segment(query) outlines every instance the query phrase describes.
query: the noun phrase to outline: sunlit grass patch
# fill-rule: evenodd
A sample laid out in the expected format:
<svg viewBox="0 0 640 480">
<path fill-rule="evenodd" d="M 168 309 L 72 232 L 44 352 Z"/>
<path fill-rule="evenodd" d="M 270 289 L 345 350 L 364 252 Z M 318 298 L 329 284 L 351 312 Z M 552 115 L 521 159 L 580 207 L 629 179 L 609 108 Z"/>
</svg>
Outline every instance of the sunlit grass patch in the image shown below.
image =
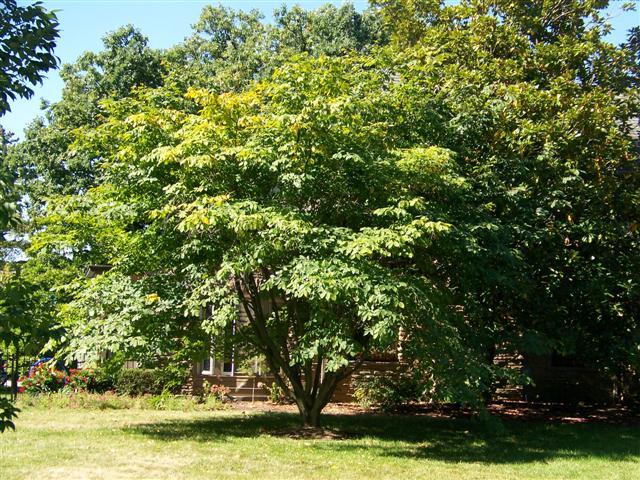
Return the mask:
<svg viewBox="0 0 640 480">
<path fill-rule="evenodd" d="M 333 479 L 386 478 L 491 479 L 510 478 L 608 478 L 631 479 L 640 478 L 640 429 L 636 426 L 614 426 L 594 424 L 569 425 L 538 422 L 507 422 L 498 433 L 473 420 L 394 415 L 326 415 L 324 425 L 327 430 L 336 433 L 336 438 L 292 438 L 281 433 L 298 427 L 298 416 L 288 413 L 245 413 L 234 411 L 200 412 L 188 411 L 45 409 L 26 407 L 18 420 L 18 432 L 0 435 L 1 478 L 155 478 L 188 479 L 211 478 L 329 478 Z"/>
</svg>

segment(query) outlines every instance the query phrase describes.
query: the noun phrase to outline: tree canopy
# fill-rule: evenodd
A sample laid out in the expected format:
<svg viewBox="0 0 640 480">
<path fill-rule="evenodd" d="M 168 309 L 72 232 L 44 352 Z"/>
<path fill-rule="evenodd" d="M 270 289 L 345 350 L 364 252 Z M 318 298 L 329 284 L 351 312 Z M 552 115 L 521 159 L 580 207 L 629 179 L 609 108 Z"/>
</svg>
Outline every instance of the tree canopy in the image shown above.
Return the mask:
<svg viewBox="0 0 640 480">
<path fill-rule="evenodd" d="M 408 0 L 375 1 L 376 8 L 359 14 L 351 6 L 277 10 L 274 25 L 265 24 L 258 13 L 206 7 L 191 39 L 165 52 L 150 51 L 141 35 L 128 27 L 105 39 L 105 52 L 85 56 L 67 72 L 64 100 L 49 107 L 49 124 L 36 122 L 26 140 L 12 149 L 25 191 L 34 199 L 28 264 L 49 270 L 51 284 L 61 286 L 58 307 L 64 342 L 72 353 L 116 349 L 147 362 L 171 354 L 182 360 L 205 357 L 213 337 L 222 335 L 244 309 L 250 323 L 236 326 L 234 340 L 246 351 L 262 354 L 281 388 L 295 399 L 305 423 L 314 425 L 335 388 L 369 353 L 394 348 L 403 330 L 403 353 L 433 400 L 477 402 L 503 372 L 491 362 L 497 347 L 519 352 L 570 354 L 609 374 L 637 373 L 640 366 L 638 213 L 640 169 L 638 162 L 638 52 L 636 31 L 621 47 L 607 42 L 606 1 L 529 2 L 526 6 L 505 1 L 468 0 L 456 5 Z M 83 270 L 89 263 L 114 266 L 100 278 L 84 279 Z"/>
</svg>

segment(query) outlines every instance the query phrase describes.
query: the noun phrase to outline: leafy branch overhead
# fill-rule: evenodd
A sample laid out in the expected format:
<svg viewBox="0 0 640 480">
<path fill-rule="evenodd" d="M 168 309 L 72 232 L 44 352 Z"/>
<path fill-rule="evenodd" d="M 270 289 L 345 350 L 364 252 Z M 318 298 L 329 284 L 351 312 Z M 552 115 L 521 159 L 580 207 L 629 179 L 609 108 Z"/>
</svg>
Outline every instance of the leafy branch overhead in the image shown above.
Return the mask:
<svg viewBox="0 0 640 480">
<path fill-rule="evenodd" d="M 19 97 L 30 98 L 33 94 L 32 86 L 42 82 L 45 72 L 58 66 L 58 60 L 54 55 L 55 42 L 59 35 L 59 24 L 55 13 L 46 11 L 39 2 L 25 6 L 18 6 L 16 0 L 2 0 L 0 11 L 0 115 L 10 110 L 9 102 Z"/>
<path fill-rule="evenodd" d="M 43 344 L 51 333 L 45 326 L 50 327 L 50 319 L 52 303 L 44 291 L 39 290 L 39 282 L 32 282 L 28 275 L 22 278 L 20 268 L 7 265 L 7 252 L 11 253 L 11 242 L 4 237 L 10 229 L 20 227 L 22 223 L 18 202 L 21 192 L 14 186 L 18 175 L 7 160 L 13 141 L 11 133 L 7 132 L 0 126 L 0 245 L 2 249 L 2 268 L 0 275 L 0 348 L 5 354 L 10 353 L 16 356 L 26 351 L 32 353 L 36 344 Z M 32 86 L 42 82 L 45 72 L 57 66 L 58 60 L 53 53 L 58 33 L 58 21 L 55 13 L 46 11 L 39 3 L 19 7 L 15 0 L 1 0 L 0 5 L 0 117 L 10 110 L 9 102 L 19 97 L 28 98 L 33 95 Z M 0 398 L 0 433 L 9 428 L 16 430 L 13 420 L 19 411 L 7 398 Z M 13 386 L 15 395 L 17 377 L 14 371 Z"/>
</svg>

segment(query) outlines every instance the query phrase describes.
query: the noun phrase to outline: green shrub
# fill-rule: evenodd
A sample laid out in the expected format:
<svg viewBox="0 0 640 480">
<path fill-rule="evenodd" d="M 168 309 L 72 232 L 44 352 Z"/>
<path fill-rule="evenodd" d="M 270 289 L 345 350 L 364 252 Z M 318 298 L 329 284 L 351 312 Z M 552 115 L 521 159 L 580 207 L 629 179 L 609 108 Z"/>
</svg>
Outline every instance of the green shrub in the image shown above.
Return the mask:
<svg viewBox="0 0 640 480">
<path fill-rule="evenodd" d="M 153 369 L 132 368 L 134 369 L 121 369 L 117 374 L 115 378 L 115 389 L 117 393 L 125 395 L 136 396 L 145 394 L 158 395 L 164 391 L 165 387 L 164 377 L 161 371 Z"/>
<path fill-rule="evenodd" d="M 168 366 L 161 369 L 150 369 L 138 368 L 128 369 L 124 368 L 117 372 L 114 378 L 114 387 L 117 392 L 121 394 L 137 396 L 146 394 L 157 395 L 164 393 L 179 393 L 188 375 L 188 371 L 181 367 L 174 367 Z"/>
<path fill-rule="evenodd" d="M 88 386 L 88 391 L 96 393 L 104 393 L 115 389 L 115 376 L 105 368 L 93 368 L 93 377 L 92 381 Z"/>
<path fill-rule="evenodd" d="M 155 370 L 157 377 L 159 383 L 163 386 L 162 391 L 175 394 L 179 394 L 189 375 L 190 369 L 190 365 L 184 365 L 177 363 L 172 363 Z"/>
<path fill-rule="evenodd" d="M 262 385 L 267 394 L 269 402 L 273 404 L 286 404 L 291 402 L 287 397 L 283 389 L 279 386 L 274 381 L 271 386 L 264 384 Z"/>
<path fill-rule="evenodd" d="M 410 402 L 420 399 L 416 382 L 408 375 L 390 374 L 362 377 L 355 380 L 354 398 L 359 405 L 366 409 L 377 408 L 387 412 L 396 410 Z"/>
</svg>

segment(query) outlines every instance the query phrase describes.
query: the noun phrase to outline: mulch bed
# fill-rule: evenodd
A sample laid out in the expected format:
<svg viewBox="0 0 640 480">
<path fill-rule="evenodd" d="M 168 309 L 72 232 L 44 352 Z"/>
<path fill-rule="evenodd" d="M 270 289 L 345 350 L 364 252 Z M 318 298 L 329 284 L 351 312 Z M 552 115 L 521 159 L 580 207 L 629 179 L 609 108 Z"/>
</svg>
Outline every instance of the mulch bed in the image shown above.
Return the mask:
<svg viewBox="0 0 640 480">
<path fill-rule="evenodd" d="M 613 405 L 613 406 L 582 405 L 576 406 L 572 405 L 516 402 L 506 402 L 491 405 L 489 411 L 504 418 L 511 419 L 533 421 L 548 421 L 562 423 L 600 423 L 620 425 L 633 425 L 640 424 L 640 411 L 637 407 L 633 409 L 626 406 Z"/>
<path fill-rule="evenodd" d="M 264 430 L 264 432 L 271 436 L 284 437 L 302 440 L 343 440 L 350 437 L 347 434 L 328 429 L 321 427 L 300 427 L 298 428 L 294 428 L 279 430 Z"/>
<path fill-rule="evenodd" d="M 625 406 L 569 405 L 542 403 L 512 402 L 501 402 L 490 404 L 487 411 L 505 420 L 534 421 L 541 421 L 559 423 L 599 423 L 619 425 L 640 425 L 640 408 L 631 409 Z M 474 415 L 472 411 L 451 405 L 411 404 L 395 414 L 405 415 L 424 415 L 436 418 L 468 418 Z M 236 402 L 231 405 L 236 410 L 247 412 L 276 412 L 298 414 L 296 405 L 276 405 L 266 402 Z M 355 404 L 349 403 L 331 403 L 323 410 L 323 414 L 346 415 L 371 414 L 381 414 L 378 412 L 364 409 Z M 290 432 L 281 432 L 283 436 L 293 436 L 297 438 L 328 438 L 335 433 L 319 429 L 298 429 Z"/>
</svg>

